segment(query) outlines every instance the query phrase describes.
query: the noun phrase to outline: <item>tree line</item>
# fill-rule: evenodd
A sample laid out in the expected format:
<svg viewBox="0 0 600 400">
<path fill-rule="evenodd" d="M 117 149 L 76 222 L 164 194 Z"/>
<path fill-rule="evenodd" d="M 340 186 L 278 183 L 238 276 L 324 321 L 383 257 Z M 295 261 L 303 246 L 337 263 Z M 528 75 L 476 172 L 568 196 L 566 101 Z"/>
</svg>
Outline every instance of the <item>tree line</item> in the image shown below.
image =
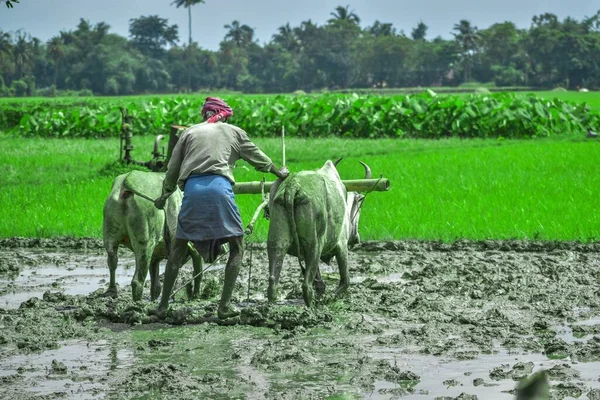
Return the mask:
<svg viewBox="0 0 600 400">
<path fill-rule="evenodd" d="M 456 86 L 468 82 L 492 82 L 499 86 L 523 86 L 539 88 L 600 88 L 600 13 L 578 20 L 568 17 L 561 21 L 556 15 L 548 13 L 533 17 L 529 29 L 518 29 L 513 22 L 496 23 L 485 29 L 479 29 L 467 20 L 460 20 L 454 26 L 451 39 L 427 37 L 428 26 L 420 21 L 408 34 L 389 23 L 377 21 L 371 26 L 361 27 L 359 16 L 347 7 L 336 7 L 326 24 L 318 25 L 308 19 L 297 26 L 282 25 L 267 43 L 260 45 L 252 28 L 238 21 L 225 25 L 226 32 L 217 52 L 204 49 L 191 39 L 191 8 L 203 0 L 174 0 L 173 5 L 189 8 L 189 41 L 180 44 L 180 27 L 157 15 L 141 16 L 129 21 L 129 38 L 110 32 L 110 26 L 103 22 L 93 24 L 82 18 L 74 30 L 60 32 L 45 43 L 21 30 L 13 33 L 0 31 L 0 96 L 54 95 L 67 93 L 109 95 L 185 92 L 208 89 L 231 90 L 253 93 L 279 93 L 283 92 L 369 88 Z"/>
</svg>

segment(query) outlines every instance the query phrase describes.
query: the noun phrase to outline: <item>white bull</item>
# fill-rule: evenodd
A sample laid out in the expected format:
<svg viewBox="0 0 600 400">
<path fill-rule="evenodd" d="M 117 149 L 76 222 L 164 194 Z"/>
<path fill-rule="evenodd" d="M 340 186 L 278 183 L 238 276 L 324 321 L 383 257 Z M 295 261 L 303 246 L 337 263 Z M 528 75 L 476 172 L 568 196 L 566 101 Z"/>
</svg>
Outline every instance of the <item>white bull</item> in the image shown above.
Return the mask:
<svg viewBox="0 0 600 400">
<path fill-rule="evenodd" d="M 117 297 L 115 274 L 117 266 L 119 245 L 124 245 L 134 252 L 135 258 L 135 272 L 131 282 L 132 296 L 135 301 L 141 300 L 145 281 L 149 270 L 151 281 L 151 299 L 154 300 L 159 297 L 161 290 L 159 279 L 159 262 L 168 257 L 170 245 L 174 241 L 178 216 L 183 196 L 179 189 L 169 198 L 163 210 L 158 210 L 149 199 L 157 198 L 161 195 L 164 173 L 132 171 L 115 178 L 111 192 L 105 202 L 103 212 L 103 238 L 110 274 L 109 287 L 104 296 Z M 193 262 L 195 279 L 192 296 L 197 297 L 201 279 L 202 259 L 192 246 L 189 246 L 189 254 Z"/>
<path fill-rule="evenodd" d="M 328 263 L 335 256 L 337 261 L 340 277 L 339 285 L 336 291 L 336 296 L 344 292 L 349 287 L 348 267 L 347 263 L 348 247 L 359 241 L 358 224 L 364 195 L 356 192 L 348 192 L 341 180 L 333 162 L 327 161 L 323 167 L 315 171 L 305 171 L 293 174 L 271 190 L 270 209 L 271 220 L 268 235 L 269 278 L 268 297 L 269 301 L 275 301 L 277 297 L 277 290 L 283 259 L 287 253 L 305 261 L 303 288 L 303 296 L 307 307 L 313 304 L 313 282 L 316 282 L 317 288 L 324 291 L 324 286 L 320 278 L 319 267 L 320 260 Z M 367 165 L 361 162 L 366 169 L 366 180 L 372 176 Z"/>
</svg>

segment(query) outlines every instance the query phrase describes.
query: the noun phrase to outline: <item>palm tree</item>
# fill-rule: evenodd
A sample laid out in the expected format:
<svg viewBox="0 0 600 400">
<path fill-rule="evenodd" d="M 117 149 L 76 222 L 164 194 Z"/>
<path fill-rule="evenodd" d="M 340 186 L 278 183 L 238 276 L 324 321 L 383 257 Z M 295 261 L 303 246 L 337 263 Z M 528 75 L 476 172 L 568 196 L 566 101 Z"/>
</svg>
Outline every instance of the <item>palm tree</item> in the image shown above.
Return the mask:
<svg viewBox="0 0 600 400">
<path fill-rule="evenodd" d="M 459 23 L 454 25 L 454 30 L 458 32 L 453 34 L 461 49 L 461 56 L 463 60 L 464 76 L 465 81 L 469 81 L 471 77 L 472 59 L 473 55 L 477 49 L 480 36 L 477 27 L 472 26 L 469 20 L 461 20 Z"/>
<path fill-rule="evenodd" d="M 19 3 L 19 0 L 5 0 L 6 5 L 8 8 L 12 8 L 14 7 L 13 3 Z M 1 4 L 3 2 L 1 1 L 0 1 Z"/>
<path fill-rule="evenodd" d="M 192 22 L 191 7 L 198 4 L 204 4 L 206 0 L 175 0 L 170 4 L 174 4 L 177 8 L 184 7 L 188 9 L 189 27 L 188 55 L 188 90 L 192 91 L 191 90 L 191 58 L 192 52 L 191 54 L 192 48 Z"/>
<path fill-rule="evenodd" d="M 11 57 L 12 55 L 12 51 L 11 36 L 9 33 L 0 31 L 0 62 L 2 62 L 3 61 L 5 56 Z"/>
<path fill-rule="evenodd" d="M 23 76 L 23 71 L 26 65 L 31 59 L 31 49 L 28 40 L 28 35 L 20 33 L 17 37 L 13 52 L 14 59 L 17 75 L 17 79 L 21 79 Z"/>
<path fill-rule="evenodd" d="M 55 63 L 55 67 L 54 84 L 55 88 L 57 85 L 57 81 L 59 69 L 59 65 L 60 61 L 65 55 L 65 50 L 63 41 L 60 36 L 54 36 L 48 43 L 48 49 L 50 56 L 54 59 Z"/>
<path fill-rule="evenodd" d="M 278 28 L 279 33 L 274 35 L 273 36 L 273 42 L 277 43 L 287 50 L 290 51 L 297 49 L 299 46 L 299 40 L 293 28 L 292 29 L 289 23 Z"/>
<path fill-rule="evenodd" d="M 225 35 L 225 39 L 229 39 L 238 47 L 244 47 L 250 44 L 254 41 L 254 30 L 247 25 L 241 25 L 236 19 L 230 24 L 225 25 L 224 28 L 229 30 L 227 34 Z"/>
<path fill-rule="evenodd" d="M 331 23 L 342 21 L 347 21 L 358 25 L 360 23 L 360 19 L 353 9 L 351 12 L 349 9 L 349 4 L 345 7 L 340 6 L 336 7 L 335 12 L 329 13 L 333 18 L 327 21 Z"/>
<path fill-rule="evenodd" d="M 385 36 L 394 36 L 396 35 L 396 31 L 392 24 L 390 23 L 381 23 L 380 21 L 376 20 L 372 27 L 368 28 L 368 30 L 372 35 L 376 37 Z"/>
</svg>

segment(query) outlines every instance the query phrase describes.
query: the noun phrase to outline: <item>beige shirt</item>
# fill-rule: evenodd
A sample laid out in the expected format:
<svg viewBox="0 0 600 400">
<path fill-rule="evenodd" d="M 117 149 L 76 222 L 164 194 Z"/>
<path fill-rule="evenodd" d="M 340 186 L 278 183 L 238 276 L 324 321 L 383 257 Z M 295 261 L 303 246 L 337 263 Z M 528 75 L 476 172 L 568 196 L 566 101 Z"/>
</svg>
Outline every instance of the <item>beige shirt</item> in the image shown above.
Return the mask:
<svg viewBox="0 0 600 400">
<path fill-rule="evenodd" d="M 240 128 L 223 122 L 211 123 L 204 122 L 190 127 L 182 133 L 172 153 L 163 185 L 163 193 L 170 193 L 174 191 L 177 185 L 182 191 L 188 177 L 197 174 L 210 173 L 225 176 L 233 185 L 235 182 L 232 169 L 239 159 L 245 160 L 259 171 L 268 172 L 273 164 L 272 160 L 259 149 L 249 138 L 246 132 Z"/>
</svg>

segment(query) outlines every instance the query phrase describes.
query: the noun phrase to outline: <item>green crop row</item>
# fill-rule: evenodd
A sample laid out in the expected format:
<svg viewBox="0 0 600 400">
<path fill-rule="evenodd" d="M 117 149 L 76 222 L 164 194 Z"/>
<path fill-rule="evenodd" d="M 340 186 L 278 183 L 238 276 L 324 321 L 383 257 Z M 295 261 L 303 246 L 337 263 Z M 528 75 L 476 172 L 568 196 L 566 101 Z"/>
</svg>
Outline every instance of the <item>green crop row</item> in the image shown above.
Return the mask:
<svg viewBox="0 0 600 400">
<path fill-rule="evenodd" d="M 571 133 L 584 133 L 588 130 L 597 130 L 600 126 L 600 112 L 589 108 L 588 104 L 507 93 L 461 96 L 439 96 L 430 90 L 418 95 L 394 96 L 380 96 L 349 94 L 330 94 L 319 96 L 238 96 L 227 98 L 235 113 L 232 122 L 245 129 L 253 136 L 277 136 L 284 126 L 288 135 L 302 137 L 324 137 L 329 136 L 367 138 L 395 137 L 430 138 L 455 137 L 499 137 L 516 138 L 543 137 Z M 204 97 L 128 98 L 44 101 L 21 103 L 3 103 L 0 112 L 0 130 L 20 136 L 55 137 L 107 137 L 119 135 L 121 126 L 120 107 L 126 107 L 133 118 L 134 134 L 162 134 L 170 124 L 189 125 L 200 122 L 199 113 Z"/>
</svg>

